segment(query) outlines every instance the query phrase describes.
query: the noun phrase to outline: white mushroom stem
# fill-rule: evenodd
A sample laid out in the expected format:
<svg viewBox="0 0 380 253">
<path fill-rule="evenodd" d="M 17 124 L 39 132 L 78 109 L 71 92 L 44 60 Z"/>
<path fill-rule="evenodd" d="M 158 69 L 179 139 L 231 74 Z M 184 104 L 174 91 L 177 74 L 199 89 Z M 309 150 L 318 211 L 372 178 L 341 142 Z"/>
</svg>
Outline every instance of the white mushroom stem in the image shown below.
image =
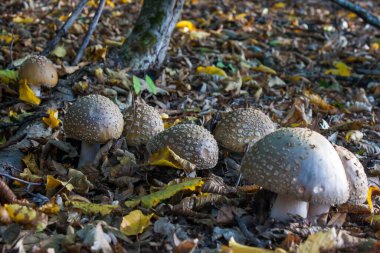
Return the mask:
<svg viewBox="0 0 380 253">
<path fill-rule="evenodd" d="M 41 95 L 41 90 L 40 86 L 36 86 L 31 84 L 29 85 L 31 89 L 37 97 L 40 97 Z"/>
<path fill-rule="evenodd" d="M 330 206 L 329 204 L 310 204 L 309 207 L 307 218 L 314 223 L 315 223 L 318 217 L 323 214 L 329 212 Z"/>
<path fill-rule="evenodd" d="M 297 215 L 302 216 L 300 217 L 307 218 L 308 202 L 296 200 L 293 196 L 288 195 L 284 195 L 278 194 L 278 195 L 273 206 L 271 210 L 271 217 L 278 220 L 285 221 L 289 219 L 289 215 L 287 214 Z"/>
<path fill-rule="evenodd" d="M 84 165 L 88 162 L 93 162 L 96 156 L 96 155 L 100 148 L 100 144 L 94 143 L 90 143 L 83 141 L 82 140 L 80 156 L 78 166 L 78 168 L 82 167 Z"/>
</svg>

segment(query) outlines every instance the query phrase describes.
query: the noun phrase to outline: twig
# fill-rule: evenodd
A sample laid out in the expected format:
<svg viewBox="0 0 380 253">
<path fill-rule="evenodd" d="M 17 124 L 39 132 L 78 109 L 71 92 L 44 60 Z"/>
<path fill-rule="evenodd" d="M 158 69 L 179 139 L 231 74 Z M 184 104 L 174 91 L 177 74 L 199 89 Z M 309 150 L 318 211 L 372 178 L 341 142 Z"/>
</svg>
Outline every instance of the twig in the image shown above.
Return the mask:
<svg viewBox="0 0 380 253">
<path fill-rule="evenodd" d="M 0 123 L 0 129 L 8 128 L 9 127 L 18 126 L 22 125 L 27 122 L 30 121 L 40 118 L 44 117 L 48 117 L 49 115 L 44 112 L 42 113 L 35 113 L 34 115 L 28 116 L 23 119 L 20 121 L 16 122 L 4 123 Z"/>
<path fill-rule="evenodd" d="M 347 0 L 330 0 L 343 8 L 353 12 L 361 18 L 367 23 L 375 27 L 380 29 L 380 19 L 371 13 L 366 9 L 356 4 L 352 3 Z"/>
<path fill-rule="evenodd" d="M 27 136 L 27 133 L 25 133 L 13 139 L 11 139 L 4 143 L 0 145 L 0 150 L 8 147 L 13 145 L 17 143 L 23 139 Z"/>
<path fill-rule="evenodd" d="M 32 186 L 45 186 L 45 183 L 35 183 L 24 180 L 10 175 L 5 173 L 1 173 L 0 171 L 0 176 L 6 177 L 10 179 L 18 181 L 24 183 L 28 185 L 27 189 L 28 189 Z"/>
<path fill-rule="evenodd" d="M 97 9 L 93 18 L 90 23 L 89 28 L 77 54 L 73 62 L 73 65 L 77 65 L 82 57 L 84 51 L 88 44 L 90 40 L 90 38 L 94 31 L 96 27 L 103 10 L 105 4 L 105 0 L 100 0 Z"/>
<path fill-rule="evenodd" d="M 58 30 L 56 35 L 48 44 L 44 50 L 41 54 L 46 56 L 48 54 L 54 49 L 61 39 L 67 32 L 70 27 L 71 27 L 86 5 L 88 1 L 89 0 L 81 0 L 71 15 L 62 27 Z"/>
<path fill-rule="evenodd" d="M 16 196 L 6 183 L 0 178 L 0 202 L 4 204 L 5 203 L 14 203 L 17 201 L 17 197 Z"/>
</svg>

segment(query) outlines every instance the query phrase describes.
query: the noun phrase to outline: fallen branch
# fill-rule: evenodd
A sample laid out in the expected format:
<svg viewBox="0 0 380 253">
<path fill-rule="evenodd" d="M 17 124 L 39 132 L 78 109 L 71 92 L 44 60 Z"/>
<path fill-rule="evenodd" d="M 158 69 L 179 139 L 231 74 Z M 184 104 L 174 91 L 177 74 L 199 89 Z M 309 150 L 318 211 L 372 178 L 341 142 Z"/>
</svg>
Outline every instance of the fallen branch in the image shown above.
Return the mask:
<svg viewBox="0 0 380 253">
<path fill-rule="evenodd" d="M 21 120 L 16 122 L 12 122 L 0 123 L 0 129 L 2 129 L 10 127 L 23 125 L 24 123 L 40 118 L 45 117 L 49 117 L 49 115 L 44 112 L 42 113 L 36 113 L 30 116 L 28 116 Z"/>
<path fill-rule="evenodd" d="M 371 13 L 366 9 L 356 4 L 352 3 L 347 0 L 330 0 L 333 2 L 345 9 L 346 9 L 354 13 L 364 20 L 367 23 L 375 27 L 380 29 L 380 19 Z"/>
<path fill-rule="evenodd" d="M 81 0 L 75 9 L 72 14 L 67 20 L 63 26 L 58 30 L 56 35 L 48 44 L 44 50 L 44 51 L 40 54 L 45 56 L 47 55 L 54 49 L 61 39 L 67 32 L 70 27 L 71 27 L 86 5 L 88 1 L 89 0 Z"/>
<path fill-rule="evenodd" d="M 77 65 L 82 57 L 84 51 L 88 44 L 90 40 L 90 38 L 94 31 L 101 15 L 104 7 L 105 5 L 105 0 L 100 0 L 99 3 L 98 7 L 94 16 L 90 23 L 89 28 L 85 36 L 78 52 L 74 60 L 72 65 Z"/>
</svg>

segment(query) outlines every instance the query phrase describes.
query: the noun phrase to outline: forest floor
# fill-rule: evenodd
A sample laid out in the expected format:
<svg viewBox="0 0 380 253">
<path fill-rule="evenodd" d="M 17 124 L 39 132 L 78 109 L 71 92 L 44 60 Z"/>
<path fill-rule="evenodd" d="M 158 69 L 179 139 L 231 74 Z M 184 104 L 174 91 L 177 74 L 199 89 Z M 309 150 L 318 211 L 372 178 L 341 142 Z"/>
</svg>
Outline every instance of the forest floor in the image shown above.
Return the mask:
<svg viewBox="0 0 380 253">
<path fill-rule="evenodd" d="M 20 101 L 18 84 L 9 72 L 0 72 L 0 172 L 8 188 L 0 183 L 0 236 L 1 252 L 46 252 L 51 247 L 57 252 L 192 252 L 263 252 L 254 247 L 281 252 L 380 252 L 380 230 L 379 199 L 373 194 L 373 211 L 368 204 L 334 206 L 315 226 L 297 216 L 284 224 L 268 217 L 274 194 L 254 186 L 242 188 L 249 183 L 240 178 L 239 167 L 242 156 L 220 148 L 218 165 L 211 170 L 197 172 L 198 178 L 188 180 L 188 187 L 178 186 L 187 175 L 183 171 L 167 167 L 146 165 L 147 153 L 144 148 L 126 148 L 123 138 L 108 145 L 96 165 L 76 169 L 80 143 L 66 138 L 62 127 L 56 120 L 62 121 L 69 105 L 75 98 L 94 93 L 110 97 L 123 111 L 135 100 L 142 99 L 163 114 L 166 127 L 189 121 L 213 131 L 223 112 L 238 108 L 252 107 L 262 110 L 280 127 L 307 127 L 319 132 L 332 142 L 343 146 L 355 153 L 363 165 L 374 193 L 379 185 L 380 165 L 380 107 L 380 31 L 364 22 L 354 14 L 326 1 L 186 1 L 180 23 L 174 32 L 161 75 L 153 77 L 158 93 L 153 94 L 144 78 L 139 79 L 141 87 L 136 87 L 132 75 L 125 72 L 98 67 L 86 68 L 90 63 L 103 63 L 110 47 L 121 46 L 138 15 L 141 1 L 107 0 L 104 12 L 83 58 L 78 66 L 71 66 L 95 9 L 97 1 L 90 1 L 77 21 L 55 50 L 49 56 L 58 69 L 61 89 L 44 90 L 40 105 L 31 104 L 29 96 Z M 42 51 L 75 6 L 76 1 L 34 1 L 34 8 L 28 8 L 28 2 L 13 0 L 0 3 L 0 68 L 4 70 L 12 63 L 18 67 L 24 58 Z M 380 15 L 380 1 L 359 1 L 363 7 Z M 135 200 L 144 196 L 154 197 L 153 204 Z M 237 243 L 253 247 L 248 249 L 233 243 L 232 236 Z M 78 75 L 70 75 L 79 69 L 85 69 Z M 166 185 L 178 185 L 174 190 Z M 158 192 L 157 197 L 148 194 Z"/>
</svg>

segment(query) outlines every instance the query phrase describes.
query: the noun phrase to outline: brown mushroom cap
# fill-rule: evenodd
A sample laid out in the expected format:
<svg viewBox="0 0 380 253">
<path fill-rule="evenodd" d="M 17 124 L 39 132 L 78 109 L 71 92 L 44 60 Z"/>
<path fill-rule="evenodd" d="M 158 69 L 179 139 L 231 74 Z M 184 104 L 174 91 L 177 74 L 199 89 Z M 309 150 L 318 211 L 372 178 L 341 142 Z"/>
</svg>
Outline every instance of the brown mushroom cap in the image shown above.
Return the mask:
<svg viewBox="0 0 380 253">
<path fill-rule="evenodd" d="M 346 202 L 349 196 L 349 191 L 346 175 L 341 161 L 337 153 L 331 143 L 324 137 L 318 133 L 309 129 L 303 128 L 282 128 L 264 137 L 253 145 L 247 152 L 244 157 L 241 166 L 241 171 L 244 177 L 252 183 L 257 184 L 268 190 L 285 195 L 292 195 L 296 199 L 317 204 L 340 204 Z"/>
<path fill-rule="evenodd" d="M 145 144 L 153 137 L 164 130 L 164 124 L 159 113 L 152 107 L 146 104 L 140 103 L 136 103 L 135 106 L 132 106 L 126 110 L 125 115 L 125 123 L 126 139 L 128 144 L 132 146 L 138 146 L 142 144 Z"/>
<path fill-rule="evenodd" d="M 254 108 L 245 109 L 241 108 L 227 113 L 217 125 L 214 131 L 215 138 L 220 145 L 235 152 L 243 153 L 249 143 L 253 143 L 257 141 L 264 136 L 274 131 L 275 131 L 276 127 L 269 117 L 259 110 L 253 109 Z"/>
<path fill-rule="evenodd" d="M 20 80 L 27 80 L 28 84 L 31 84 L 35 86 L 55 87 L 58 81 L 58 75 L 56 70 L 52 62 L 44 56 L 36 55 L 27 59 L 21 66 L 19 72 L 19 76 Z"/>
<path fill-rule="evenodd" d="M 368 184 L 367 177 L 365 173 L 364 168 L 356 156 L 350 151 L 343 147 L 338 145 L 333 145 L 338 154 L 342 162 L 343 166 L 345 170 L 349 185 L 350 192 L 350 196 L 348 202 L 349 203 L 357 204 L 361 204 L 365 202 L 367 198 L 368 188 Z"/>
<path fill-rule="evenodd" d="M 218 159 L 218 148 L 217 143 L 211 133 L 201 126 L 188 124 L 179 124 L 165 130 L 154 137 L 147 143 L 147 148 L 150 153 L 154 153 L 167 146 L 176 154 L 182 158 L 196 165 L 196 169 L 208 169 L 216 166 Z"/>
<path fill-rule="evenodd" d="M 119 138 L 122 133 L 124 123 L 122 114 L 116 104 L 106 97 L 99 95 L 89 95 L 79 99 L 71 106 L 69 108 L 65 116 L 63 125 L 65 133 L 68 137 L 91 143 L 104 143 L 111 139 Z"/>
</svg>

